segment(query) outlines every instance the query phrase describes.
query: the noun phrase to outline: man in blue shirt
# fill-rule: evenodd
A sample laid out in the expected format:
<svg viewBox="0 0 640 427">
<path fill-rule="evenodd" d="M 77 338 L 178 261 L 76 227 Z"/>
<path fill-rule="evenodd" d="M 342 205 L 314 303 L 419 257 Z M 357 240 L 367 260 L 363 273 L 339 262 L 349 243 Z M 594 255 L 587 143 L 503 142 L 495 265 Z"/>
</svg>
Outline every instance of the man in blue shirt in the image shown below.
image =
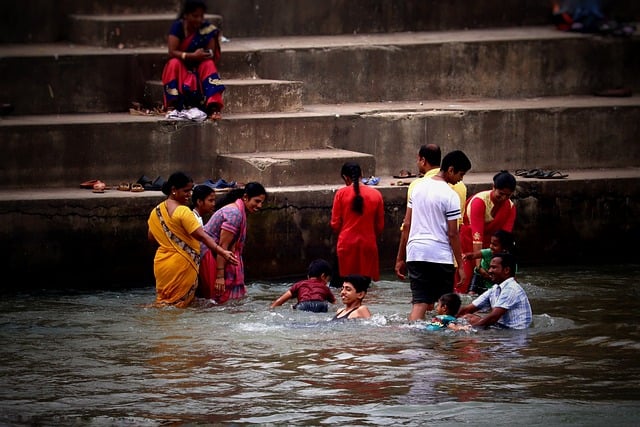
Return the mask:
<svg viewBox="0 0 640 427">
<path fill-rule="evenodd" d="M 464 317 L 473 327 L 488 327 L 492 325 L 510 329 L 525 329 L 529 327 L 532 321 L 532 312 L 528 298 L 524 290 L 515 280 L 516 262 L 514 256 L 508 253 L 497 253 L 492 257 L 488 272 L 491 278 L 492 282 L 496 284 L 474 300 L 469 304 L 461 307 L 456 317 Z M 492 309 L 486 316 L 480 316 L 473 313 L 486 308 Z"/>
</svg>

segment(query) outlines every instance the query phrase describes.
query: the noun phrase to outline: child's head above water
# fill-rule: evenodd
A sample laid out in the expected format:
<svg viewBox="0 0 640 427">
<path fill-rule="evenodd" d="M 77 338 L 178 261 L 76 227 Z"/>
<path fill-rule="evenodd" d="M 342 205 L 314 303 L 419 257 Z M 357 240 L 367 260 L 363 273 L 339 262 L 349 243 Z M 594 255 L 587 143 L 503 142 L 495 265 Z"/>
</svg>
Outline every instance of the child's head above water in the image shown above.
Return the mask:
<svg viewBox="0 0 640 427">
<path fill-rule="evenodd" d="M 497 230 L 491 237 L 490 244 L 490 248 L 492 253 L 496 253 L 503 252 L 513 253 L 515 245 L 513 233 L 503 230 Z"/>
<path fill-rule="evenodd" d="M 344 277 L 343 282 L 346 283 L 350 283 L 354 288 L 356 292 L 367 292 L 371 281 L 370 277 L 359 275 L 349 275 Z"/>
<path fill-rule="evenodd" d="M 327 280 L 331 277 L 332 272 L 332 268 L 330 264 L 326 260 L 322 259 L 316 259 L 311 262 L 308 267 L 307 276 L 310 278 L 314 277 L 315 278 L 322 278 L 323 273 L 326 276 Z"/>
<path fill-rule="evenodd" d="M 459 295 L 455 293 L 448 293 L 443 295 L 439 298 L 437 308 L 438 314 L 444 314 L 454 316 L 458 313 L 461 305 L 461 300 Z"/>
</svg>

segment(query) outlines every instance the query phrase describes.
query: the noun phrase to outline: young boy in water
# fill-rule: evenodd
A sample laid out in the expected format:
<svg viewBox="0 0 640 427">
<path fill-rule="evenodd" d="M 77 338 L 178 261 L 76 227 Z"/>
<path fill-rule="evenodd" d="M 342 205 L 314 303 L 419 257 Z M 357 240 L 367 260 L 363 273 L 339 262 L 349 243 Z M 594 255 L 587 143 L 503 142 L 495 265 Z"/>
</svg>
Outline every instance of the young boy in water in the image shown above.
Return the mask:
<svg viewBox="0 0 640 427">
<path fill-rule="evenodd" d="M 437 315 L 432 318 L 426 325 L 426 330 L 439 330 L 445 328 L 451 329 L 456 331 L 463 330 L 469 330 L 471 329 L 470 325 L 461 325 L 455 322 L 459 320 L 455 317 L 459 310 L 461 305 L 461 299 L 459 295 L 455 293 L 447 293 L 440 297 L 437 303 Z"/>
<path fill-rule="evenodd" d="M 340 293 L 341 299 L 345 306 L 337 311 L 333 319 L 334 321 L 361 318 L 371 318 L 371 313 L 367 306 L 361 303 L 366 295 L 371 282 L 371 278 L 360 275 L 349 275 L 343 278 L 343 285 Z"/>
<path fill-rule="evenodd" d="M 481 259 L 480 264 L 474 270 L 474 276 L 471 282 L 468 294 L 473 295 L 479 295 L 493 286 L 488 271 L 492 256 L 496 253 L 512 253 L 515 245 L 514 238 L 512 233 L 504 230 L 498 230 L 492 235 L 489 248 L 482 249 L 478 251 L 463 254 L 463 260 Z"/>
<path fill-rule="evenodd" d="M 328 312 L 328 303 L 335 303 L 336 299 L 328 285 L 331 277 L 332 269 L 331 265 L 325 260 L 321 259 L 316 259 L 309 264 L 307 278 L 296 283 L 271 304 L 270 308 L 274 308 L 281 305 L 293 297 L 297 297 L 298 303 L 292 307 L 298 310 L 316 312 Z"/>
</svg>

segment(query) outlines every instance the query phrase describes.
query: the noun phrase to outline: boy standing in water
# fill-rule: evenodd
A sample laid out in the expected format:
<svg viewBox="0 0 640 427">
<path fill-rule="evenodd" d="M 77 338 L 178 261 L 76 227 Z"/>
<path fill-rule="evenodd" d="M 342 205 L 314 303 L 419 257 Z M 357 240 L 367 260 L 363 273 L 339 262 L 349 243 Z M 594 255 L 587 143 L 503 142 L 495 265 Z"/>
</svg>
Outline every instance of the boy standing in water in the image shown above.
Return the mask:
<svg viewBox="0 0 640 427">
<path fill-rule="evenodd" d="M 305 311 L 318 312 L 328 312 L 328 303 L 336 303 L 335 297 L 328 286 L 332 271 L 331 265 L 326 261 L 322 259 L 318 259 L 311 262 L 308 268 L 307 279 L 300 281 L 296 283 L 271 304 L 270 308 L 274 308 L 281 305 L 293 297 L 297 297 L 298 303 L 293 306 L 294 309 Z"/>
<path fill-rule="evenodd" d="M 489 248 L 482 249 L 478 251 L 466 253 L 463 254 L 463 260 L 471 260 L 480 258 L 481 262 L 479 266 L 474 269 L 474 273 L 468 294 L 473 295 L 477 295 L 481 294 L 493 286 L 488 270 L 493 254 L 502 252 L 513 253 L 514 245 L 513 233 L 503 230 L 498 230 L 491 237 Z"/>
</svg>

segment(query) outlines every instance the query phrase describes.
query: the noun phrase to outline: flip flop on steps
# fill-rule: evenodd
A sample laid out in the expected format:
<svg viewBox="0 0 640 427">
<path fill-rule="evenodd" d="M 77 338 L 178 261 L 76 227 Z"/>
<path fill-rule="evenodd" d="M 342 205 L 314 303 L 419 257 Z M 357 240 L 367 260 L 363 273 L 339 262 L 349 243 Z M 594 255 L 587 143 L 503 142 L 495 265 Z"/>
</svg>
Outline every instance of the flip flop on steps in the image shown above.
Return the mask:
<svg viewBox="0 0 640 427">
<path fill-rule="evenodd" d="M 564 174 L 561 172 L 557 170 L 553 170 L 551 171 L 543 171 L 543 173 L 542 174 L 538 176 L 538 178 L 543 179 L 563 179 L 568 177 L 568 174 Z"/>
<path fill-rule="evenodd" d="M 393 179 L 394 178 L 400 179 L 413 178 L 417 176 L 408 170 L 404 169 L 401 169 L 398 175 L 393 175 Z"/>
<path fill-rule="evenodd" d="M 527 178 L 538 178 L 543 174 L 545 173 L 544 170 L 540 169 L 532 169 L 520 176 Z"/>
<path fill-rule="evenodd" d="M 97 181 L 93 186 L 92 192 L 95 193 L 104 193 L 105 191 L 106 185 L 105 183 L 101 181 Z"/>
<path fill-rule="evenodd" d="M 101 181 L 97 179 L 92 179 L 94 180 L 89 180 L 84 182 L 80 184 L 80 187 L 84 189 L 93 189 L 93 186 L 99 182 L 101 182 Z"/>
</svg>

